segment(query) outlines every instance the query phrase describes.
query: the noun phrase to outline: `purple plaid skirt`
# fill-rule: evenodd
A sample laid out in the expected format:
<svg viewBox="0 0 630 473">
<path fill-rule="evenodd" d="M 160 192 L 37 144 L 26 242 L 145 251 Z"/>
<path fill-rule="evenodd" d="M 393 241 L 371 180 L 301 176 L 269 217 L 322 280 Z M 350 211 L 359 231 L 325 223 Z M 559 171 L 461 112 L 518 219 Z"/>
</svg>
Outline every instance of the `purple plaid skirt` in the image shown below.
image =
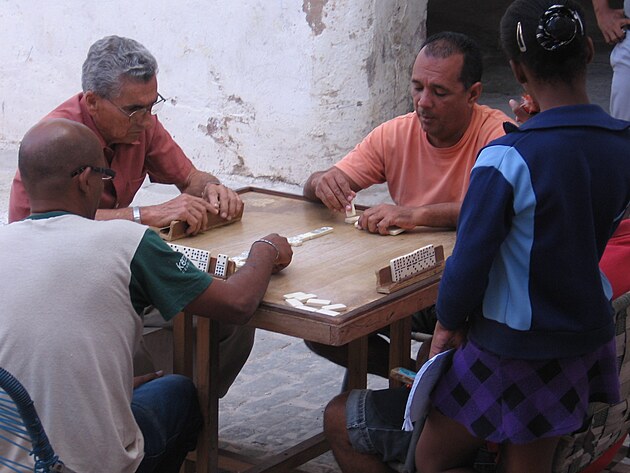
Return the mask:
<svg viewBox="0 0 630 473">
<path fill-rule="evenodd" d="M 434 406 L 445 415 L 461 424 L 476 437 L 495 443 L 509 442 L 516 444 L 528 443 L 539 438 L 564 435 L 580 429 L 586 417 L 589 402 L 597 401 L 611 404 L 619 401 L 619 382 L 616 361 L 614 337 L 610 342 L 583 356 L 548 360 L 523 360 L 501 357 L 484 350 L 469 340 L 454 353 L 452 365 L 439 381 L 431 396 Z"/>
</svg>

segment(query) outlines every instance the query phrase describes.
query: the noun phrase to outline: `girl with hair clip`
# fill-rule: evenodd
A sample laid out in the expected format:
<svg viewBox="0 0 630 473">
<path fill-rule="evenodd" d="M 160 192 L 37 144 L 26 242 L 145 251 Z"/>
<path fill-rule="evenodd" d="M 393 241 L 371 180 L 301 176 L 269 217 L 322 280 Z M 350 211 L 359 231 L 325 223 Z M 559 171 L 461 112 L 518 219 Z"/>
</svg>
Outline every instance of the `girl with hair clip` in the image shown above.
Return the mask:
<svg viewBox="0 0 630 473">
<path fill-rule="evenodd" d="M 607 242 L 617 226 L 630 202 L 630 123 L 614 119 L 596 105 L 589 104 L 586 88 L 586 68 L 593 55 L 593 43 L 585 34 L 584 16 L 578 4 L 571 0 L 515 0 L 501 19 L 501 41 L 514 75 L 541 110 L 519 127 L 508 125 L 507 134 L 482 150 L 472 171 L 470 185 L 462 207 L 455 250 L 446 263 L 437 301 L 438 322 L 432 342 L 431 356 L 455 346 L 452 362 L 431 393 L 432 405 L 415 451 L 418 472 L 471 472 L 476 451 L 488 441 L 499 445 L 499 471 L 512 473 L 551 472 L 554 452 L 560 436 L 579 430 L 585 420 L 589 401 L 615 403 L 619 398 L 610 285 L 597 266 Z"/>
</svg>

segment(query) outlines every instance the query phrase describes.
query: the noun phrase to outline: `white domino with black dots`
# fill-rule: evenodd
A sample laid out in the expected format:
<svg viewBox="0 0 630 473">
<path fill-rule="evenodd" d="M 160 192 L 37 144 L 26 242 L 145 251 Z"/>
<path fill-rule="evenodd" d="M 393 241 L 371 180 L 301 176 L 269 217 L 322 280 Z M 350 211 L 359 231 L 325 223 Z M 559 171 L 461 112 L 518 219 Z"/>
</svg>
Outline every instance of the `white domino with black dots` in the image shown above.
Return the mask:
<svg viewBox="0 0 630 473">
<path fill-rule="evenodd" d="M 225 254 L 218 254 L 217 256 L 216 263 L 214 271 L 214 275 L 218 277 L 224 278 L 226 277 L 227 269 L 228 256 Z"/>
<path fill-rule="evenodd" d="M 412 252 L 393 259 L 390 262 L 390 266 L 393 282 L 398 282 L 421 271 L 432 267 L 436 265 L 436 260 L 435 251 L 433 245 L 428 245 Z"/>
<path fill-rule="evenodd" d="M 185 256 L 199 269 L 205 272 L 209 271 L 208 270 L 208 266 L 210 258 L 210 252 L 205 250 L 179 245 L 173 243 L 167 242 L 167 243 L 173 250 L 181 253 Z"/>
</svg>

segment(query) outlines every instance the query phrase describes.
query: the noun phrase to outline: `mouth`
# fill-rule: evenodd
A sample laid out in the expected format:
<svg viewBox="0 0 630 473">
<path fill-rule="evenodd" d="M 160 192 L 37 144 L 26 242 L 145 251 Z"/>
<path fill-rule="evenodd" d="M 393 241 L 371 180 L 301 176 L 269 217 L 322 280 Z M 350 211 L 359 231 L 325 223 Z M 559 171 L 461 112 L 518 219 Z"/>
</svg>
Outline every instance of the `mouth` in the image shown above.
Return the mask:
<svg viewBox="0 0 630 473">
<path fill-rule="evenodd" d="M 416 112 L 418 117 L 421 122 L 429 122 L 434 120 L 435 118 L 434 116 L 424 113 L 420 111 L 418 111 Z"/>
</svg>

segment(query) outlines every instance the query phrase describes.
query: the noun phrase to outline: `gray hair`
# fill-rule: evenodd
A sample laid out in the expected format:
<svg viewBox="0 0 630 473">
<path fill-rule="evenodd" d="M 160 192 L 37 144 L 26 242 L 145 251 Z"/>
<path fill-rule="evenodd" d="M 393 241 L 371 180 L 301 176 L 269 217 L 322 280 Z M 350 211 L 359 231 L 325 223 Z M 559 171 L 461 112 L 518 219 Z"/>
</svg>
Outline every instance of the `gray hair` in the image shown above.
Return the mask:
<svg viewBox="0 0 630 473">
<path fill-rule="evenodd" d="M 116 36 L 107 36 L 95 42 L 90 48 L 82 68 L 82 84 L 83 92 L 91 91 L 104 98 L 114 98 L 119 95 L 123 79 L 127 78 L 138 81 L 147 82 L 153 78 L 158 72 L 157 62 L 154 57 L 143 45 L 132 39 Z"/>
</svg>

